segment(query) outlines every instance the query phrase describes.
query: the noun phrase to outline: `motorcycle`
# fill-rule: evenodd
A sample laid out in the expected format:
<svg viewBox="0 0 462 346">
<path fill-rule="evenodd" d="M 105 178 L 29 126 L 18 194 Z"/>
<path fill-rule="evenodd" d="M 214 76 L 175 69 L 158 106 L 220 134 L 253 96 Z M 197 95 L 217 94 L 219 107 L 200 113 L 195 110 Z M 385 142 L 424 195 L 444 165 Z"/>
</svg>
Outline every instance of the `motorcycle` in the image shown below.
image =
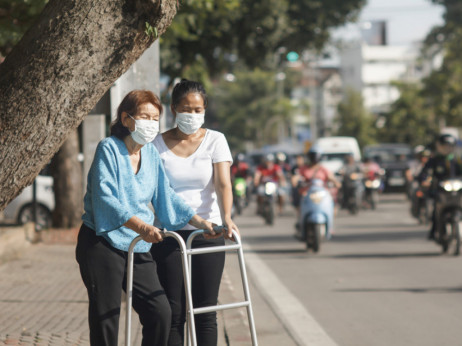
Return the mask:
<svg viewBox="0 0 462 346">
<path fill-rule="evenodd" d="M 344 206 L 348 209 L 351 214 L 357 214 L 359 210 L 360 205 L 361 205 L 363 190 L 362 175 L 359 173 L 352 173 L 347 176 L 349 177 L 344 177 L 343 186 L 343 192 Z"/>
<path fill-rule="evenodd" d="M 415 182 L 414 186 L 411 193 L 411 213 L 414 218 L 418 219 L 420 224 L 429 224 L 431 217 L 431 210 L 432 206 L 431 200 L 428 195 L 428 188 L 422 187 L 424 186 L 419 185 Z"/>
<path fill-rule="evenodd" d="M 240 215 L 247 204 L 247 183 L 245 179 L 246 178 L 238 177 L 234 179 L 233 186 L 233 200 L 234 206 L 238 215 Z"/>
<path fill-rule="evenodd" d="M 271 225 L 274 223 L 274 201 L 277 197 L 278 184 L 273 181 L 266 181 L 258 186 L 257 193 L 259 198 L 258 214 L 264 218 L 266 224 Z"/>
<path fill-rule="evenodd" d="M 321 242 L 323 238 L 327 240 L 330 238 L 333 225 L 334 203 L 333 199 L 330 193 L 326 188 L 323 181 L 319 179 L 314 179 L 309 185 L 304 184 L 300 187 L 305 187 L 309 188 L 306 192 L 302 192 L 302 199 L 300 207 L 300 218 L 297 229 L 296 237 L 301 241 L 305 242 L 307 252 L 311 249 L 315 252 L 320 251 Z"/>
<path fill-rule="evenodd" d="M 443 181 L 438 184 L 438 192 L 436 196 L 436 201 L 435 206 L 436 210 L 436 240 L 442 247 L 444 253 L 451 252 L 457 257 L 460 253 L 462 210 L 462 177 L 460 178 L 453 178 Z"/>
<path fill-rule="evenodd" d="M 364 200 L 368 206 L 372 209 L 376 209 L 379 199 L 379 192 L 382 185 L 382 181 L 379 174 L 374 172 L 369 174 L 368 173 L 364 181 Z"/>
</svg>

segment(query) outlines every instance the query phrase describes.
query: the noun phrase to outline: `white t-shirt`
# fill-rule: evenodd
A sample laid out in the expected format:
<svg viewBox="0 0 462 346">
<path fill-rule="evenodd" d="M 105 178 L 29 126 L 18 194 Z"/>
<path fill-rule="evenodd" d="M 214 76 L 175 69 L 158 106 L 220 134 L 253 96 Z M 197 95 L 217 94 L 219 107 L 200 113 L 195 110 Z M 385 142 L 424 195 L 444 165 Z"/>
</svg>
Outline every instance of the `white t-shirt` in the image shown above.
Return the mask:
<svg viewBox="0 0 462 346">
<path fill-rule="evenodd" d="M 228 161 L 232 163 L 232 156 L 226 138 L 222 133 L 212 130 L 206 129 L 206 133 L 201 143 L 195 152 L 186 158 L 175 155 L 166 145 L 161 134 L 158 135 L 153 142 L 159 153 L 164 166 L 172 188 L 198 215 L 205 219 L 218 225 L 222 224 L 221 216 L 214 185 L 213 176 L 213 163 Z M 183 228 L 191 230 L 196 228 L 188 224 Z"/>
</svg>

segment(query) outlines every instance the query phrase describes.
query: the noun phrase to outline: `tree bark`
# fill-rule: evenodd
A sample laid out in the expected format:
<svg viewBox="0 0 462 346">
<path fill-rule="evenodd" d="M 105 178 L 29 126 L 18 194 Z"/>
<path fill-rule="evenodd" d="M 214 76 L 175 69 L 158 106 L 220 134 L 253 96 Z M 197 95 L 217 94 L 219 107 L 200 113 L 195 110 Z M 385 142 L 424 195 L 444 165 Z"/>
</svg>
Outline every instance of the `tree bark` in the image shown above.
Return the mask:
<svg viewBox="0 0 462 346">
<path fill-rule="evenodd" d="M 40 17 L 0 66 L 0 211 L 28 185 L 30 185 L 43 166 L 51 159 L 71 132 L 76 128 L 105 92 L 139 57 L 155 40 L 153 29 L 151 35 L 145 34 L 146 22 L 160 35 L 167 29 L 176 13 L 177 0 L 50 0 Z"/>
<path fill-rule="evenodd" d="M 81 218 L 83 211 L 83 190 L 82 171 L 81 164 L 78 160 L 79 148 L 78 132 L 73 130 L 66 140 L 53 158 L 51 164 L 51 173 L 54 179 L 55 208 L 52 217 L 54 227 L 65 228 L 78 227 L 81 223 Z"/>
</svg>

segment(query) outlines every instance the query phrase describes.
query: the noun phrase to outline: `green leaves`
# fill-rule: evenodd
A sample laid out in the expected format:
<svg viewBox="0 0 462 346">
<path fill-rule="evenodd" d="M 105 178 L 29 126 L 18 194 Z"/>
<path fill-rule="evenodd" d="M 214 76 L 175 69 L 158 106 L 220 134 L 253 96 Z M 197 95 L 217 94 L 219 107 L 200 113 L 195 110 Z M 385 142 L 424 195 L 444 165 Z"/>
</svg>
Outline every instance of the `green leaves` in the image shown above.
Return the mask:
<svg viewBox="0 0 462 346">
<path fill-rule="evenodd" d="M 182 75 L 194 65 L 202 63 L 213 78 L 234 64 L 236 58 L 250 69 L 259 68 L 268 69 L 274 61 L 274 55 L 279 47 L 286 47 L 288 51 L 300 52 L 308 48 L 319 48 L 327 41 L 329 29 L 353 19 L 360 7 L 364 5 L 364 0 L 215 0 L 182 0 L 179 10 L 170 27 L 161 39 L 161 54 L 162 70 L 172 77 Z"/>
<path fill-rule="evenodd" d="M 145 31 L 146 35 L 152 39 L 156 39 L 158 36 L 158 31 L 156 27 L 152 27 L 148 22 L 145 22 Z"/>
</svg>

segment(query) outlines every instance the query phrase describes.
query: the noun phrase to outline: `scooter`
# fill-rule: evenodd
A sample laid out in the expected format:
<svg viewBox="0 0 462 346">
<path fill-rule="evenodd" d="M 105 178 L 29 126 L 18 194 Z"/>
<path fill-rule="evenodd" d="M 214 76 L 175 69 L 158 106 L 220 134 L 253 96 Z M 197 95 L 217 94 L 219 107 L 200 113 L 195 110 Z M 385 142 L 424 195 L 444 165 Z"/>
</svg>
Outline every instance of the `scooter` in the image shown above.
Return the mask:
<svg viewBox="0 0 462 346">
<path fill-rule="evenodd" d="M 382 185 L 382 181 L 380 175 L 377 173 L 370 173 L 365 176 L 364 182 L 364 200 L 368 206 L 372 209 L 376 209 L 379 199 L 379 192 Z"/>
<path fill-rule="evenodd" d="M 438 184 L 438 192 L 436 196 L 436 201 L 435 206 L 436 210 L 436 240 L 442 247 L 443 253 L 451 252 L 457 257 L 460 253 L 460 249 L 462 226 L 462 178 L 452 178 L 447 180 L 443 181 Z"/>
<path fill-rule="evenodd" d="M 234 179 L 233 186 L 233 201 L 237 214 L 240 215 L 245 207 L 247 203 L 247 198 L 246 193 L 247 187 L 247 183 L 245 179 L 241 177 L 237 177 Z"/>
<path fill-rule="evenodd" d="M 307 251 L 312 250 L 317 253 L 320 249 L 322 239 L 328 240 L 331 236 L 331 232 L 333 225 L 334 203 L 332 196 L 325 186 L 323 181 L 319 179 L 314 179 L 310 184 L 302 183 L 302 187 L 308 187 L 306 193 L 302 191 L 302 199 L 300 207 L 300 220 L 298 224 L 296 236 L 299 240 L 305 242 Z"/>
<path fill-rule="evenodd" d="M 270 181 L 265 181 L 260 185 L 259 185 L 257 189 L 258 199 L 260 200 L 258 208 L 258 214 L 264 218 L 266 224 L 271 225 L 274 223 L 274 201 L 277 196 L 278 185 L 276 182 L 269 180 Z"/>
<path fill-rule="evenodd" d="M 363 191 L 362 174 L 358 173 L 351 173 L 348 177 L 344 177 L 343 186 L 343 192 L 344 204 L 351 214 L 357 214 L 359 210 L 361 204 Z"/>
</svg>

